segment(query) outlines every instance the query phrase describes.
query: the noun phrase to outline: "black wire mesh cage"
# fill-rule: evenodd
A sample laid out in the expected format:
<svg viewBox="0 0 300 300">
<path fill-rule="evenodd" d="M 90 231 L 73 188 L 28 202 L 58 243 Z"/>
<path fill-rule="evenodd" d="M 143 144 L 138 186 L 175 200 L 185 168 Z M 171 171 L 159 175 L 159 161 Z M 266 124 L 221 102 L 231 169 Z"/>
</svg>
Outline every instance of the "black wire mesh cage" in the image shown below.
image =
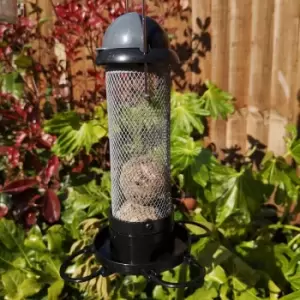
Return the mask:
<svg viewBox="0 0 300 300">
<path fill-rule="evenodd" d="M 106 66 L 106 87 L 108 112 L 111 171 L 111 208 L 109 225 L 98 233 L 92 246 L 71 255 L 61 267 L 61 275 L 65 280 L 73 282 L 83 282 L 100 275 L 105 276 L 115 273 L 134 275 L 143 275 L 150 280 L 167 287 L 184 287 L 203 283 L 204 270 L 189 254 L 191 242 L 190 237 L 183 223 L 174 222 L 171 194 L 170 169 L 170 93 L 171 89 L 170 66 L 178 61 L 177 55 L 170 49 L 167 35 L 157 22 L 150 18 L 136 13 L 126 13 L 114 21 L 107 30 L 104 37 L 102 48 L 98 49 L 96 64 Z M 93 253 L 102 266 L 97 272 L 82 278 L 71 278 L 66 274 L 66 270 L 72 259 L 83 253 Z M 159 274 L 184 262 L 198 267 L 199 273 L 197 277 L 189 282 L 177 283 L 164 282 L 159 278 Z"/>
<path fill-rule="evenodd" d="M 108 107 L 111 170 L 112 188 L 112 215 L 121 220 L 129 222 L 143 222 L 149 220 L 155 220 L 167 217 L 172 213 L 172 203 L 170 193 L 170 151 L 169 147 L 170 141 L 169 129 L 170 125 L 170 77 L 168 69 L 151 68 L 147 76 L 141 66 L 134 67 L 108 68 L 106 75 L 106 83 Z M 145 97 L 145 79 L 147 83 L 147 97 Z"/>
</svg>

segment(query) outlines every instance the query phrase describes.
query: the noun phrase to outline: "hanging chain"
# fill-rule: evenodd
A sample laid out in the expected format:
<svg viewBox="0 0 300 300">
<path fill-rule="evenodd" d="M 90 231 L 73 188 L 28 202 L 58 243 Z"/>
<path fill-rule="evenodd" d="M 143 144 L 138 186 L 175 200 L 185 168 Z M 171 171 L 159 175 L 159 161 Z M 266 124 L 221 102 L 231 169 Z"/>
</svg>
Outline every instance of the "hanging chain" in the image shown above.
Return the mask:
<svg viewBox="0 0 300 300">
<path fill-rule="evenodd" d="M 146 57 L 148 48 L 147 39 L 147 34 L 146 15 L 146 3 L 145 5 L 146 0 L 142 0 L 142 12 L 143 30 L 143 48 L 144 58 L 145 60 L 144 65 L 145 83 L 145 97 L 148 101 L 150 96 L 148 92 L 148 66 L 146 61 Z"/>
</svg>

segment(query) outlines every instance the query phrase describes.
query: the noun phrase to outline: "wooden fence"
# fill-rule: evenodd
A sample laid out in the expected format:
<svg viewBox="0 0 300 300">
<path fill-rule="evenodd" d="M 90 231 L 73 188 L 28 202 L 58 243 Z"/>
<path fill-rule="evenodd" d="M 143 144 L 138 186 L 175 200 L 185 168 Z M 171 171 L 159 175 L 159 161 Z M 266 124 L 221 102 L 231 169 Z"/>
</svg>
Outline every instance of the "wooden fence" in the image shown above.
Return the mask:
<svg viewBox="0 0 300 300">
<path fill-rule="evenodd" d="M 289 123 L 298 124 L 298 103 L 300 84 L 300 0 L 187 0 L 181 2 L 188 7 L 179 14 L 165 20 L 165 28 L 176 28 L 172 44 L 178 52 L 183 62 L 174 76 L 175 86 L 180 89 L 199 88 L 204 80 L 209 79 L 223 89 L 232 93 L 236 100 L 237 112 L 227 121 L 210 121 L 209 128 L 210 139 L 220 148 L 227 148 L 237 144 L 245 151 L 253 138 L 258 140 L 277 154 L 282 154 L 285 150 L 284 142 L 285 126 Z M 168 9 L 168 5 L 152 0 L 160 13 Z M 37 0 L 49 12 L 49 0 Z M 72 66 L 76 69 L 84 67 L 80 61 L 81 66 Z"/>
</svg>

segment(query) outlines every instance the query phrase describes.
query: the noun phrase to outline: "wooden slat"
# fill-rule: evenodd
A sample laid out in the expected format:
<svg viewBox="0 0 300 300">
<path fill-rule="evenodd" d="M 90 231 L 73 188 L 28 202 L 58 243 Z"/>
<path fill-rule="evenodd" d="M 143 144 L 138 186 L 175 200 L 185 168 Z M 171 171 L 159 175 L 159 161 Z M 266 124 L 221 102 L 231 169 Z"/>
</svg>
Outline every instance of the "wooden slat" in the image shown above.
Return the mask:
<svg viewBox="0 0 300 300">
<path fill-rule="evenodd" d="M 242 1 L 236 0 L 229 0 L 229 35 L 230 39 L 229 46 L 229 70 L 228 74 L 229 78 L 228 85 L 228 90 L 236 97 L 237 101 L 236 103 L 237 109 L 243 108 L 247 106 L 248 98 L 248 93 L 249 71 L 251 35 L 252 5 L 252 0 L 246 0 Z M 230 147 L 234 144 L 238 144 L 244 152 L 246 148 L 246 121 L 242 118 L 236 118 L 234 117 L 232 122 L 228 122 L 227 127 L 227 142 L 226 140 L 227 147 Z"/>
<path fill-rule="evenodd" d="M 197 19 L 200 19 L 203 26 L 211 17 L 211 0 L 192 0 L 192 28 L 194 33 L 199 34 L 206 32 L 211 33 L 211 25 L 206 29 L 208 30 L 200 29 L 197 23 Z M 195 52 L 193 58 L 199 58 L 199 64 L 201 72 L 200 74 L 192 73 L 192 84 L 200 84 L 202 80 L 211 79 L 211 52 L 204 52 L 206 53 L 205 57 L 201 57 Z M 194 45 L 198 43 L 197 41 L 194 41 Z"/>
<path fill-rule="evenodd" d="M 212 22 L 211 28 L 212 38 L 211 70 L 211 80 L 221 88 L 228 91 L 228 61 L 229 57 L 228 44 L 229 37 L 228 36 L 228 0 L 212 0 L 211 4 L 212 4 L 211 12 Z M 210 135 L 211 139 L 216 145 L 218 149 L 226 147 L 226 122 L 221 120 L 211 120 L 210 125 Z"/>
<path fill-rule="evenodd" d="M 246 130 L 247 134 L 257 139 L 264 144 L 267 144 L 268 134 L 268 126 L 264 120 L 264 111 L 268 110 L 269 106 L 268 100 L 269 96 L 267 92 L 269 91 L 271 82 L 271 70 L 272 56 L 269 54 L 272 53 L 272 41 L 269 36 L 272 36 L 273 22 L 274 0 L 267 0 L 263 1 L 257 0 L 252 0 L 252 11 L 251 34 L 251 39 L 249 75 L 248 102 L 247 126 Z M 265 98 L 265 102 L 261 100 Z"/>
</svg>

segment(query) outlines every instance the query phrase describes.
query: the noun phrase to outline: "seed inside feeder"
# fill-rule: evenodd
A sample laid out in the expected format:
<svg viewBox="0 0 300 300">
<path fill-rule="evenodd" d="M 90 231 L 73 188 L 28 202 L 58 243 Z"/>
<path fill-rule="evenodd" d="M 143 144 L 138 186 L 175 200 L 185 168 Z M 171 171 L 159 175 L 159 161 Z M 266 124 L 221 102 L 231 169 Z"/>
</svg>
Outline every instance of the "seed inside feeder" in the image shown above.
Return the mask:
<svg viewBox="0 0 300 300">
<path fill-rule="evenodd" d="M 126 200 L 137 204 L 144 205 L 150 205 L 155 202 L 164 190 L 165 180 L 164 168 L 151 157 L 145 155 L 137 158 L 133 158 L 124 164 L 121 171 L 120 180 L 120 186 Z"/>
<path fill-rule="evenodd" d="M 124 203 L 121 207 L 119 211 L 117 211 L 116 217 L 121 220 L 129 222 L 143 222 L 147 220 L 155 220 L 159 218 L 159 217 L 155 208 L 151 206 L 146 206 L 136 203 L 128 201 Z"/>
</svg>

